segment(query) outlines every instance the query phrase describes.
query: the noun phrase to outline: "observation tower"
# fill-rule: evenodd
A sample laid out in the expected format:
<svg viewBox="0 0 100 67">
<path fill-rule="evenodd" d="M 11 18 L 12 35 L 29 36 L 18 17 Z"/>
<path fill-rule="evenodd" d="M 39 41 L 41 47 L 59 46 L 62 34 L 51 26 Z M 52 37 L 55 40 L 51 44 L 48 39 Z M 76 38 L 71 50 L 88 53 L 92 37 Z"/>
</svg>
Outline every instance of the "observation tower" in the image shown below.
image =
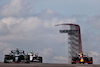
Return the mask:
<svg viewBox="0 0 100 67">
<path fill-rule="evenodd" d="M 58 31 L 61 33 L 67 33 L 68 35 L 68 62 L 70 63 L 71 62 L 71 58 L 75 56 L 77 55 L 75 54 L 82 52 L 82 48 L 81 35 L 80 26 L 76 24 L 59 24 L 55 26 L 62 26 L 62 29 Z"/>
</svg>

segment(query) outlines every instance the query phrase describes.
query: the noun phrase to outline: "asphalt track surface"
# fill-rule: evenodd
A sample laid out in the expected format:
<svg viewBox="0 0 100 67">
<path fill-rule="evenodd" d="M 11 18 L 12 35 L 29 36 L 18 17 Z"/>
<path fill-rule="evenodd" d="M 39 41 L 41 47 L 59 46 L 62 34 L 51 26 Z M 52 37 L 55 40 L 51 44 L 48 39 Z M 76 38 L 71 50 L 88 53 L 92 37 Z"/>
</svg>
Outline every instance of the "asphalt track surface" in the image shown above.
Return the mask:
<svg viewBox="0 0 100 67">
<path fill-rule="evenodd" d="M 60 64 L 46 63 L 0 63 L 0 67 L 100 67 L 100 64 Z"/>
</svg>

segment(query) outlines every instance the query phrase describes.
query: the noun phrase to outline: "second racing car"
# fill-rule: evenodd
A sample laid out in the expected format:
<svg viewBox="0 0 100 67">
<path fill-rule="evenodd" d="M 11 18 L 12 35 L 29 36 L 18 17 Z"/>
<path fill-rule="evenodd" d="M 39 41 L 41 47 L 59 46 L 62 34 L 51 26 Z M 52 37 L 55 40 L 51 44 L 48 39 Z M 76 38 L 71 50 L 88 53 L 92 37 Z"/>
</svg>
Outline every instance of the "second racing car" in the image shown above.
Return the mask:
<svg viewBox="0 0 100 67">
<path fill-rule="evenodd" d="M 37 53 L 34 54 L 32 51 L 27 54 L 30 56 L 30 62 L 33 62 L 42 63 L 42 57 L 37 55 L 39 54 Z"/>
</svg>

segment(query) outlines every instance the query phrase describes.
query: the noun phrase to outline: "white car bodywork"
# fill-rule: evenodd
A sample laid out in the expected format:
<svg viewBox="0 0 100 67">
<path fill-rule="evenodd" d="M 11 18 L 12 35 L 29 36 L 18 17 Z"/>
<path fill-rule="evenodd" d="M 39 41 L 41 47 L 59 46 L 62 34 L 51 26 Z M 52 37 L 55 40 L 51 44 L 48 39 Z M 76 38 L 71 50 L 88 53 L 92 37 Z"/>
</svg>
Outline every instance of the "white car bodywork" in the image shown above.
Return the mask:
<svg viewBox="0 0 100 67">
<path fill-rule="evenodd" d="M 30 61 L 33 61 L 34 54 L 32 53 L 28 53 L 28 54 L 30 57 Z"/>
<path fill-rule="evenodd" d="M 35 52 L 35 54 L 32 52 L 28 53 L 28 54 L 30 57 L 30 62 L 39 62 L 39 58 L 40 59 L 37 52 L 36 54 Z"/>
</svg>

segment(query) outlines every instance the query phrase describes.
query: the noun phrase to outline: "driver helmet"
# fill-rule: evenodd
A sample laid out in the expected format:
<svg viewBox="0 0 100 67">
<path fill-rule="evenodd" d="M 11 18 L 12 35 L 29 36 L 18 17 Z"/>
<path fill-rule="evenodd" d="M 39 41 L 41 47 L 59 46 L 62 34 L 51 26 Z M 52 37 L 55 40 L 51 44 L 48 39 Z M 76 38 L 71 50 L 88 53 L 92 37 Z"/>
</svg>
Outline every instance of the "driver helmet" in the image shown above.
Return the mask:
<svg viewBox="0 0 100 67">
<path fill-rule="evenodd" d="M 83 52 L 79 53 L 82 55 L 83 55 Z"/>
<path fill-rule="evenodd" d="M 33 51 L 31 51 L 31 54 L 33 54 Z"/>
</svg>

